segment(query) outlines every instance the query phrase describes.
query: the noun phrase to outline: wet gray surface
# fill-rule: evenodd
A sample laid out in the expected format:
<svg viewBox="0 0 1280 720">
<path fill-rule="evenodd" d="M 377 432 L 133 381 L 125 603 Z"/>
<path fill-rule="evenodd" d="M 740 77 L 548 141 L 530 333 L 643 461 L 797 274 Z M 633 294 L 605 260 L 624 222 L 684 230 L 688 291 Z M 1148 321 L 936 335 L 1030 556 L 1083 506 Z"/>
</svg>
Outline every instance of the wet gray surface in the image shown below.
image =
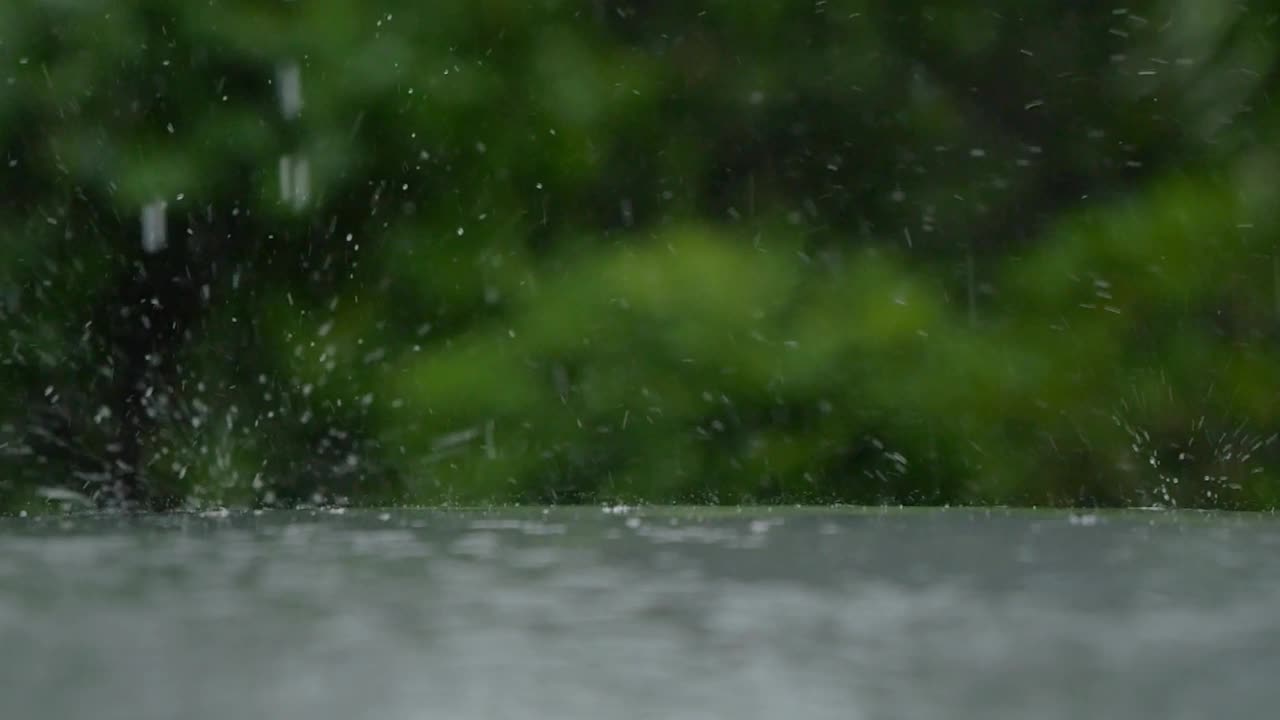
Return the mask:
<svg viewBox="0 0 1280 720">
<path fill-rule="evenodd" d="M 16 719 L 125 719 L 596 718 L 1138 718 L 1273 717 L 1280 695 L 1280 523 L 1269 517 L 1138 513 L 1091 515 L 949 511 L 610 511 L 590 508 L 479 513 L 327 511 L 146 518 L 0 519 L 0 716 Z"/>
</svg>

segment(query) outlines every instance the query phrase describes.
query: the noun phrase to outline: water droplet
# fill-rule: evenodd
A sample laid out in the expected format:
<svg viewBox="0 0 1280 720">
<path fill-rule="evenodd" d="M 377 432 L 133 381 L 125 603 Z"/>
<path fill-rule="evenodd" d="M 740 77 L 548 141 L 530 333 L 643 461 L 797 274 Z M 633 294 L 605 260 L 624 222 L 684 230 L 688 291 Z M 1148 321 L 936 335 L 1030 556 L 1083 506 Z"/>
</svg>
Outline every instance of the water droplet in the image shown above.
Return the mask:
<svg viewBox="0 0 1280 720">
<path fill-rule="evenodd" d="M 141 216 L 142 236 L 141 241 L 144 252 L 155 253 L 164 249 L 167 243 L 166 230 L 166 203 L 162 200 L 156 200 L 142 207 Z"/>
<path fill-rule="evenodd" d="M 300 113 L 303 106 L 303 100 L 301 86 L 300 70 L 296 62 L 289 62 L 277 68 L 276 78 L 278 98 L 282 115 L 289 120 L 296 118 Z"/>
</svg>

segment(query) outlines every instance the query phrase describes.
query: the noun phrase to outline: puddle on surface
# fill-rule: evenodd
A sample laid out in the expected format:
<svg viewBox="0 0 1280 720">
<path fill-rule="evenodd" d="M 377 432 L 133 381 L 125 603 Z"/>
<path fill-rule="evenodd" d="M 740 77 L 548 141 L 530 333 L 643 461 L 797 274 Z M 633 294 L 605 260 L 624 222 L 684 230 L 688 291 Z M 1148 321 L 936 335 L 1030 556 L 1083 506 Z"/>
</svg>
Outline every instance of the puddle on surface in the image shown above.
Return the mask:
<svg viewBox="0 0 1280 720">
<path fill-rule="evenodd" d="M 962 511 L 850 512 L 588 509 L 477 512 L 292 512 L 151 518 L 89 517 L 0 522 L 0 667 L 0 693 L 13 717 L 39 719 L 468 718 L 1125 718 L 1265 717 L 1280 699 L 1273 680 L 1280 668 L 1280 524 L 1259 516 L 1092 515 Z"/>
</svg>

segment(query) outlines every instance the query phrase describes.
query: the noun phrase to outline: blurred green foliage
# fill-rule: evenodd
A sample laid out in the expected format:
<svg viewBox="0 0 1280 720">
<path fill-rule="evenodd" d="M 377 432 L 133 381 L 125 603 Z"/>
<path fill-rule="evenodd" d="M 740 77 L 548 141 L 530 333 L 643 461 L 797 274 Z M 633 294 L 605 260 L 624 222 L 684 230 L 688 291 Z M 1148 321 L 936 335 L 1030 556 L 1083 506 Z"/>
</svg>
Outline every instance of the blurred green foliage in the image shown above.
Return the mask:
<svg viewBox="0 0 1280 720">
<path fill-rule="evenodd" d="M 1280 1 L 1137 0 L 1122 8 L 1063 0 L 981 2 L 490 0 L 348 2 L 337 0 L 11 0 L 0 10 L 0 508 L 36 508 L 74 494 L 159 508 L 339 501 L 362 503 L 737 502 L 958 503 L 1274 507 L 1280 500 L 1278 186 Z M 142 206 L 164 201 L 167 245 L 149 253 L 142 240 Z"/>
</svg>

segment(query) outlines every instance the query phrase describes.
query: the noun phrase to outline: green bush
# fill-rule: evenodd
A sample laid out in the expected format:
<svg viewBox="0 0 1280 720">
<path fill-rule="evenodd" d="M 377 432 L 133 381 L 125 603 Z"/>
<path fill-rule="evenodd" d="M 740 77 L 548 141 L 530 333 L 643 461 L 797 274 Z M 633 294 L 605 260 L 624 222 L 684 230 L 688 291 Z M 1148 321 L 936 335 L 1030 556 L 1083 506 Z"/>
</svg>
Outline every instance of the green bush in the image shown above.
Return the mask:
<svg viewBox="0 0 1280 720">
<path fill-rule="evenodd" d="M 0 8 L 0 428 L 0 508 L 34 508 L 72 493 L 159 508 L 344 501 L 359 503 L 738 502 L 1120 505 L 1273 508 L 1280 499 L 1276 446 L 1280 288 L 1277 221 L 1276 1 L 1241 5 L 1145 0 L 1122 10 L 1073 2 L 904 3 L 572 2 L 565 0 L 347 3 L 21 0 Z M 143 242 L 142 207 L 165 208 L 164 248 Z"/>
</svg>

